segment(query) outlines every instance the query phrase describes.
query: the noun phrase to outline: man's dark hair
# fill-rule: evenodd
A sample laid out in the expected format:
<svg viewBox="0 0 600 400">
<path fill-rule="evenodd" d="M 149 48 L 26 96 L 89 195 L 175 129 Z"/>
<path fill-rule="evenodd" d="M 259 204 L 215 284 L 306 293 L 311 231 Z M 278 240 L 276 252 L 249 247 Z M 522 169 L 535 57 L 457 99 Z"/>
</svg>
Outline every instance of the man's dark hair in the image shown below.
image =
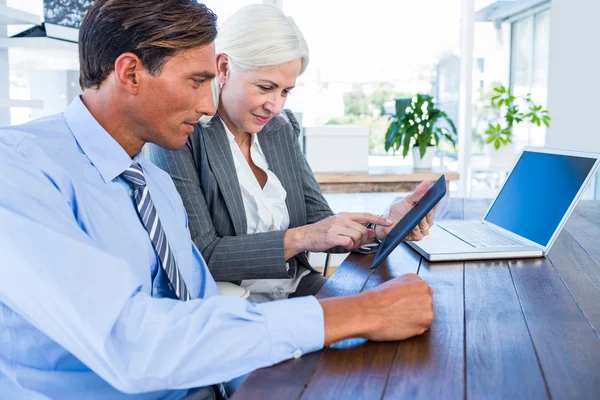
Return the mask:
<svg viewBox="0 0 600 400">
<path fill-rule="evenodd" d="M 210 44 L 214 41 L 217 33 L 216 22 L 217 16 L 203 4 L 199 4 L 192 0 L 96 0 L 85 15 L 79 29 L 80 84 L 82 89 L 98 87 L 114 69 L 116 59 L 125 52 L 132 52 L 140 58 L 145 68 L 153 75 L 158 75 L 166 60 L 181 51 Z"/>
</svg>

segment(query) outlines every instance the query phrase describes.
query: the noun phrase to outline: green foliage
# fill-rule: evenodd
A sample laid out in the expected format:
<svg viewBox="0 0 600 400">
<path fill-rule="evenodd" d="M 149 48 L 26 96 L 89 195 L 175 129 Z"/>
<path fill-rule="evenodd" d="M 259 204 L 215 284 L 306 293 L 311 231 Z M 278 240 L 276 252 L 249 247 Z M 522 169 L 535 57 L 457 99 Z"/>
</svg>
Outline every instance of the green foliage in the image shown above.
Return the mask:
<svg viewBox="0 0 600 400">
<path fill-rule="evenodd" d="M 379 111 L 379 115 L 384 115 L 384 107 L 385 103 L 392 100 L 396 97 L 399 97 L 399 95 L 391 90 L 386 88 L 379 88 L 374 90 L 370 97 L 371 103 L 374 109 Z"/>
<path fill-rule="evenodd" d="M 344 108 L 344 116 L 352 115 L 364 118 L 377 117 L 385 114 L 384 109 L 385 103 L 393 100 L 396 98 L 406 96 L 411 96 L 404 93 L 400 93 L 395 91 L 387 85 L 382 84 L 382 86 L 377 88 L 369 95 L 366 94 L 361 86 L 355 86 L 351 92 L 347 92 L 343 94 Z"/>
<path fill-rule="evenodd" d="M 396 98 L 407 97 L 411 97 L 411 94 L 403 92 L 398 92 L 393 90 L 392 88 L 383 86 L 374 90 L 370 97 L 370 103 L 373 109 L 377 111 L 379 116 L 385 115 L 385 103 L 395 100 Z"/>
<path fill-rule="evenodd" d="M 550 117 L 547 110 L 540 105 L 538 105 L 531 100 L 531 94 L 519 97 L 514 96 L 510 90 L 501 85 L 493 88 L 495 95 L 491 98 L 492 108 L 500 110 L 505 110 L 504 118 L 505 125 L 489 123 L 488 128 L 485 132 L 487 136 L 486 143 L 488 144 L 493 143 L 495 150 L 499 149 L 501 145 L 512 143 L 513 125 L 527 121 L 538 126 L 544 125 L 550 128 Z M 517 100 L 522 100 L 525 107 L 521 110 L 517 104 Z"/>
<path fill-rule="evenodd" d="M 409 151 L 412 146 L 418 146 L 421 159 L 424 155 L 428 145 L 434 145 L 439 147 L 441 142 L 445 140 L 452 144 L 455 149 L 457 136 L 455 125 L 446 113 L 436 108 L 433 97 L 428 95 L 418 94 L 411 99 L 396 99 L 396 108 L 395 113 L 389 116 L 390 123 L 385 136 L 385 151 L 392 149 L 396 151 L 403 147 L 402 156 L 406 157 Z M 450 129 L 439 125 L 444 120 Z"/>
<path fill-rule="evenodd" d="M 343 97 L 344 105 L 344 115 L 354 115 L 359 117 L 364 116 L 370 115 L 369 107 L 369 103 L 367 95 L 361 90 L 355 90 L 351 92 L 344 93 Z"/>
</svg>

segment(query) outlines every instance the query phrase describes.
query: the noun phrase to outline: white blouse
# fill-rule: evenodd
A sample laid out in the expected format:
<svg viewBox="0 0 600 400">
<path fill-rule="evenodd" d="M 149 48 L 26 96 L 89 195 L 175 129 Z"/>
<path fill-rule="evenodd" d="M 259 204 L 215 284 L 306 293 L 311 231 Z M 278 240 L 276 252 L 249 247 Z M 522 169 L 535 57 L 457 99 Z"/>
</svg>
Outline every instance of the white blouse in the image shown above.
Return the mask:
<svg viewBox="0 0 600 400">
<path fill-rule="evenodd" d="M 227 134 L 241 191 L 247 222 L 247 233 L 251 234 L 270 231 L 288 229 L 290 220 L 288 210 L 285 202 L 287 194 L 276 175 L 270 170 L 265 156 L 255 134 L 251 134 L 251 140 L 250 155 L 255 165 L 267 174 L 267 182 L 262 189 L 253 172 L 236 142 L 234 136 L 221 120 Z M 310 271 L 303 267 L 299 266 L 295 277 L 288 279 L 255 279 L 242 281 L 241 286 L 250 291 L 249 300 L 253 302 L 262 302 L 287 298 L 292 293 L 296 290 L 302 277 L 306 276 Z"/>
</svg>

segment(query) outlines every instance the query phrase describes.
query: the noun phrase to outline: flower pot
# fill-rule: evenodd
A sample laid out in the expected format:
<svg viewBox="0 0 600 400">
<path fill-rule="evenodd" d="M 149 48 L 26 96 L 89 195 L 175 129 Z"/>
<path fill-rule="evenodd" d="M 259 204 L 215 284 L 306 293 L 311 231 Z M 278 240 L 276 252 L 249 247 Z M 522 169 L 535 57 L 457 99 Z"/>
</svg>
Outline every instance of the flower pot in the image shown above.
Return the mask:
<svg viewBox="0 0 600 400">
<path fill-rule="evenodd" d="M 497 151 L 492 144 L 486 145 L 486 151 L 489 161 L 488 168 L 492 170 L 500 172 L 503 171 L 510 171 L 514 165 L 516 158 L 516 147 L 514 143 L 508 143 L 510 144 L 502 145 Z"/>
<path fill-rule="evenodd" d="M 413 162 L 414 169 L 423 170 L 428 170 L 432 169 L 433 159 L 435 152 L 435 146 L 428 146 L 424 155 L 422 159 L 420 156 L 420 150 L 418 146 L 415 146 L 412 148 Z"/>
</svg>

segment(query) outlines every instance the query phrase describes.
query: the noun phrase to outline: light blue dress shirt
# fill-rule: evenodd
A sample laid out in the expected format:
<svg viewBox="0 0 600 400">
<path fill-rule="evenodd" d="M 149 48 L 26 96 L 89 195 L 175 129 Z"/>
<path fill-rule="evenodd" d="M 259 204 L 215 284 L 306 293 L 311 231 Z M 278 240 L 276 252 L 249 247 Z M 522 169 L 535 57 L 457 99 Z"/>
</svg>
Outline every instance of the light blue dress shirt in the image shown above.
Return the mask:
<svg viewBox="0 0 600 400">
<path fill-rule="evenodd" d="M 65 112 L 23 125 L 0 130 L 0 397 L 14 399 L 180 399 L 188 393 L 187 389 L 215 384 L 323 347 L 324 337 L 323 312 L 316 298 L 308 297 L 255 305 L 241 299 L 220 296 L 206 265 L 190 238 L 183 204 L 169 176 L 139 155 L 134 158 L 142 165 L 149 190 L 185 282 L 194 300 L 183 302 L 164 297 L 165 280 L 148 236 L 136 213 L 130 187 L 119 175 L 132 164 L 132 159 L 93 117 L 78 96 Z"/>
</svg>

